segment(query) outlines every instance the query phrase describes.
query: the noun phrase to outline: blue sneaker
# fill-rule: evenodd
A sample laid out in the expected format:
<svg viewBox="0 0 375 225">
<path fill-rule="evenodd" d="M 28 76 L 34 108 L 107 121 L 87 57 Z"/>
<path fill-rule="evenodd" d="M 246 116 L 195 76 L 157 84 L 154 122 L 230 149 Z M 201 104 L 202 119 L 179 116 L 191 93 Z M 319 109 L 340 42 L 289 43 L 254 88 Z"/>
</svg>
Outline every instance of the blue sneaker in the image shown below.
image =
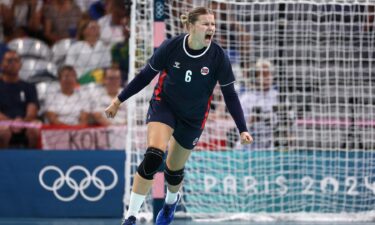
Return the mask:
<svg viewBox="0 0 375 225">
<path fill-rule="evenodd" d="M 132 216 L 131 215 L 128 219 L 124 219 L 121 224 L 122 225 L 136 225 L 136 217 Z"/>
<path fill-rule="evenodd" d="M 176 202 L 170 205 L 165 203 L 164 204 L 163 208 L 160 210 L 157 216 L 155 225 L 169 225 L 172 221 L 174 218 L 174 214 L 176 210 L 177 205 L 181 198 L 181 194 L 179 193 L 178 192 L 177 200 Z"/>
</svg>

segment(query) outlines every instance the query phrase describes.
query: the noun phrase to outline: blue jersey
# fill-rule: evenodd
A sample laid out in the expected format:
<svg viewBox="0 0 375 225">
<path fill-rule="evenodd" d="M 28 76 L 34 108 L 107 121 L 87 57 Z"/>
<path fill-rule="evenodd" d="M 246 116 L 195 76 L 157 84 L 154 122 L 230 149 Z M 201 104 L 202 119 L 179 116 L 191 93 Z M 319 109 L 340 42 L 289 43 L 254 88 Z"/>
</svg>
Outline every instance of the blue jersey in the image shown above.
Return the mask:
<svg viewBox="0 0 375 225">
<path fill-rule="evenodd" d="M 218 81 L 221 86 L 229 85 L 235 81 L 231 65 L 228 57 L 223 50 L 217 43 L 213 42 L 202 52 L 196 55 L 190 54 L 187 48 L 187 34 L 183 34 L 165 41 L 155 52 L 149 61 L 149 65 L 156 71 L 160 71 L 159 80 L 155 88 L 153 96 L 153 100 L 165 100 L 170 106 L 177 116 L 194 124 L 204 121 L 207 117 L 214 88 Z"/>
</svg>

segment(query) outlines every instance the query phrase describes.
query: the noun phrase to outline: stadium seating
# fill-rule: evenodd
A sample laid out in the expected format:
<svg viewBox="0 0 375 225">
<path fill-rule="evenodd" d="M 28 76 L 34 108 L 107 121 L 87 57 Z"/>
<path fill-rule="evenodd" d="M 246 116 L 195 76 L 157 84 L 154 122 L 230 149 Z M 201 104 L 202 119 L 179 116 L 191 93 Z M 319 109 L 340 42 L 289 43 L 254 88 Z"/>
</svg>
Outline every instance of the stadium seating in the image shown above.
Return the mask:
<svg viewBox="0 0 375 225">
<path fill-rule="evenodd" d="M 70 47 L 74 42 L 76 40 L 67 38 L 68 39 L 63 39 L 55 43 L 52 47 L 52 61 L 57 64 L 56 65 L 60 66 L 61 65 L 65 62 L 65 58 L 68 51 Z"/>
<path fill-rule="evenodd" d="M 50 49 L 48 45 L 40 40 L 35 39 L 31 38 L 19 38 L 13 40 L 8 43 L 8 47 L 18 52 L 18 53 L 21 57 L 36 58 L 40 59 L 49 60 L 52 54 Z"/>
<path fill-rule="evenodd" d="M 21 79 L 35 83 L 42 81 L 49 80 L 54 80 L 53 77 L 55 77 L 57 73 L 57 66 L 52 62 L 47 61 L 42 59 L 27 58 L 23 58 L 22 61 L 22 67 L 20 71 L 20 75 Z"/>
</svg>

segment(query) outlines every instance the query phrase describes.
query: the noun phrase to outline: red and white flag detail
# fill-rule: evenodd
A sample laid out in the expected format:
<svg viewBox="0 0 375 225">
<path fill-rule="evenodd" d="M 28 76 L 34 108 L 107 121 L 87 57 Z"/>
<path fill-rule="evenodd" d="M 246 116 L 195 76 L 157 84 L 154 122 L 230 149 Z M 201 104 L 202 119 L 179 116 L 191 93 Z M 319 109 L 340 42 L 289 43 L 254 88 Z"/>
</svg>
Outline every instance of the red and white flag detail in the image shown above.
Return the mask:
<svg viewBox="0 0 375 225">
<path fill-rule="evenodd" d="M 209 72 L 209 68 L 207 67 L 202 67 L 201 70 L 201 74 L 203 75 L 207 75 Z"/>
</svg>

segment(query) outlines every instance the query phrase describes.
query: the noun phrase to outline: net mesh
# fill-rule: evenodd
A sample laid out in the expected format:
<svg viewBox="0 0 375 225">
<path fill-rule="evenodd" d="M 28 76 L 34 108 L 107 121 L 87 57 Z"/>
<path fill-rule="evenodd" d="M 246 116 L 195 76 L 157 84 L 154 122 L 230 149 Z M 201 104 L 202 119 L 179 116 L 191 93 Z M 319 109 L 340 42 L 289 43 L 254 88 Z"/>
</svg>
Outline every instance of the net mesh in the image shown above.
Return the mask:
<svg viewBox="0 0 375 225">
<path fill-rule="evenodd" d="M 126 102 L 128 110 L 128 134 L 126 140 L 126 147 L 127 155 L 125 165 L 125 193 L 123 201 L 124 203 L 124 217 L 126 212 L 129 201 L 133 176 L 142 160 L 144 152 L 147 147 L 146 138 L 147 133 L 146 131 L 145 116 L 147 112 L 149 97 L 152 93 L 152 87 L 150 85 L 128 100 Z M 130 49 L 129 50 L 130 59 L 129 72 L 129 80 L 132 80 L 136 74 L 140 71 L 147 62 L 147 59 L 153 54 L 153 1 L 147 0 L 133 1 L 131 12 L 131 36 L 129 42 Z M 150 197 L 148 197 L 143 205 L 141 212 L 139 217 L 150 221 L 152 217 L 152 201 Z"/>
<path fill-rule="evenodd" d="M 360 219 L 367 220 L 375 208 L 374 150 L 375 146 L 374 69 L 375 2 L 371 1 L 268 1 L 236 1 L 226 0 L 195 1 L 165 0 L 166 38 L 185 32 L 178 17 L 195 6 L 207 6 L 214 11 L 216 22 L 215 39 L 229 55 L 237 81 L 236 85 L 249 129 L 255 140 L 251 146 L 241 146 L 238 142 L 238 133 L 232 120 L 225 107 L 219 88 L 215 89 L 210 115 L 198 145 L 188 162 L 184 187 L 183 208 L 185 213 L 196 218 L 246 218 L 254 214 L 258 218 L 280 214 L 289 219 L 298 219 L 291 214 L 303 213 L 302 219 L 314 218 L 323 219 L 322 214 L 333 220 L 332 215 L 353 219 L 360 214 Z M 151 93 L 147 95 L 139 94 L 135 97 L 136 104 L 129 116 L 132 121 L 129 128 L 133 134 L 132 145 L 128 146 L 128 151 L 138 159 L 134 165 L 139 163 L 140 156 L 144 153 L 145 133 L 144 119 Z M 152 29 L 138 28 L 135 37 L 137 45 L 133 57 L 139 60 L 134 63 L 136 70 L 144 65 L 150 54 L 144 41 L 152 36 Z M 135 23 L 151 28 L 148 11 L 144 9 L 136 12 Z M 136 3 L 136 8 L 144 2 Z"/>
</svg>

